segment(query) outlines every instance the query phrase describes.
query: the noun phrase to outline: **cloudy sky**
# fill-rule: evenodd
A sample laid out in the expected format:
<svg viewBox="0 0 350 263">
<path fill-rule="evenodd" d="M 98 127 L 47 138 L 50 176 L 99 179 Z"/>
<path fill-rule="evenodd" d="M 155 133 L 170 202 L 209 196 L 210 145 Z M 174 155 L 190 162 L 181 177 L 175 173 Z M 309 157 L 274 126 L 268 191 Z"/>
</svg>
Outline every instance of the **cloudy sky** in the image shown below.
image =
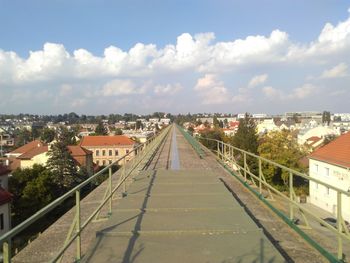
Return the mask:
<svg viewBox="0 0 350 263">
<path fill-rule="evenodd" d="M 163 111 L 174 113 L 200 112 L 257 113 L 282 113 L 288 111 L 329 110 L 333 112 L 350 112 L 350 2 L 337 0 L 283 0 L 241 0 L 192 0 L 171 1 L 163 0 L 94 1 L 82 0 L 68 1 L 63 0 L 41 1 L 0 0 L 0 113 L 33 113 L 44 114 L 74 112 L 88 114 L 101 114 L 130 112 L 142 114 Z"/>
</svg>

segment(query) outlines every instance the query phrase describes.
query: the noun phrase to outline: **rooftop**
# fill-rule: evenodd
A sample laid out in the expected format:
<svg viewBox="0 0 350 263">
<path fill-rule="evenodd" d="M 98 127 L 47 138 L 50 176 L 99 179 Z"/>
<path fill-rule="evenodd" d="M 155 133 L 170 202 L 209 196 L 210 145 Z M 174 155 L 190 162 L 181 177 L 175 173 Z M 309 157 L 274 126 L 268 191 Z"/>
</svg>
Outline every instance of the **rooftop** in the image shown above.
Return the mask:
<svg viewBox="0 0 350 263">
<path fill-rule="evenodd" d="M 135 142 L 127 137 L 122 135 L 117 135 L 115 136 L 87 136 L 83 137 L 80 146 L 84 147 L 93 146 L 108 146 L 127 145 L 131 145 L 135 144 Z"/>
<path fill-rule="evenodd" d="M 328 144 L 316 150 L 312 153 L 309 156 L 310 159 L 316 159 L 314 160 L 324 161 L 331 164 L 338 165 L 343 167 L 350 168 L 350 132 L 349 132 L 345 134 L 344 134 Z"/>
</svg>

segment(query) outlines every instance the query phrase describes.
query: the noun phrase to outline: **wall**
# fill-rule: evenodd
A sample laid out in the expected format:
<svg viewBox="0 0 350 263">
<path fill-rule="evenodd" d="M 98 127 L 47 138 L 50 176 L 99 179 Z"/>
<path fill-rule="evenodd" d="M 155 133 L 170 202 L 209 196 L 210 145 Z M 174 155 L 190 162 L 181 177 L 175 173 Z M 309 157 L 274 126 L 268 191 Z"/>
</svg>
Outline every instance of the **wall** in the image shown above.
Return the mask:
<svg viewBox="0 0 350 263">
<path fill-rule="evenodd" d="M 309 161 L 309 175 L 312 177 L 345 191 L 350 191 L 350 172 L 348 169 L 334 165 L 324 162 L 311 159 Z M 331 213 L 336 217 L 337 209 L 337 192 L 322 185 L 314 182 L 310 182 L 309 188 L 310 192 L 310 202 L 315 205 Z M 346 196 L 342 195 L 342 215 L 345 220 L 350 222 L 350 198 Z M 327 176 L 326 169 L 329 169 L 329 172 Z"/>
<path fill-rule="evenodd" d="M 83 147 L 93 152 L 93 162 L 100 166 L 107 165 L 111 162 L 113 162 L 117 160 L 123 156 L 127 153 L 127 149 L 130 153 L 134 148 L 134 145 L 129 145 L 127 146 L 113 146 L 99 147 L 87 146 Z M 135 154 L 133 151 L 126 159 L 128 161 L 132 159 Z M 112 151 L 112 155 L 108 155 L 110 150 Z M 105 155 L 102 155 L 103 150 L 105 151 Z M 118 155 L 117 156 L 115 152 L 116 150 L 118 151 Z M 99 151 L 99 155 L 96 154 L 97 151 Z M 119 162 L 120 166 L 123 162 Z"/>
<path fill-rule="evenodd" d="M 45 166 L 49 157 L 46 151 L 45 153 L 39 154 L 33 157 L 32 159 L 28 160 L 21 160 L 21 164 L 20 165 L 21 169 L 28 168 L 34 167 L 33 166 L 34 164 L 38 164 L 43 165 Z"/>
</svg>

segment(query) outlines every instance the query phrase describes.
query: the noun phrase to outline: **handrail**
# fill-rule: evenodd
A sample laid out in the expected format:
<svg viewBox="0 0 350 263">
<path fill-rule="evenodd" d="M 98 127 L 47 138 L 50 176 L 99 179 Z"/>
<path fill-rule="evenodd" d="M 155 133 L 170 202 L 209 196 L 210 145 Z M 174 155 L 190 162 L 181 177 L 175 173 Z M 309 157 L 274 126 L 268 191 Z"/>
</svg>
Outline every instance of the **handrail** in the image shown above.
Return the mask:
<svg viewBox="0 0 350 263">
<path fill-rule="evenodd" d="M 3 252 L 4 262 L 11 262 L 11 254 L 10 247 L 11 239 L 36 221 L 51 211 L 58 206 L 67 199 L 81 190 L 85 186 L 91 182 L 106 171 L 109 170 L 111 171 L 112 166 L 119 163 L 120 161 L 124 160 L 133 153 L 140 149 L 143 150 L 149 145 L 153 143 L 158 138 L 164 138 L 167 134 L 169 132 L 170 126 L 169 126 L 158 135 L 155 135 L 148 139 L 146 142 L 139 145 L 112 163 L 108 165 L 101 170 L 90 177 L 76 186 L 41 209 L 12 229 L 4 234 L 0 238 L 0 244 L 3 244 Z M 118 185 L 103 202 L 103 204 L 99 206 L 97 211 L 95 211 L 96 213 L 100 210 L 112 196 L 113 194 L 128 177 L 124 177 L 118 184 Z M 76 237 L 81 234 L 82 228 L 78 232 L 74 234 L 73 241 L 69 242 L 69 243 L 73 242 Z M 90 219 L 87 223 L 91 221 Z M 135 157 L 137 156 L 135 153 Z"/>
<path fill-rule="evenodd" d="M 181 132 L 185 138 L 190 144 L 201 159 L 204 157 L 204 153 L 202 148 L 200 146 L 198 142 L 187 132 L 180 126 L 177 123 L 176 125 L 177 127 Z"/>
<path fill-rule="evenodd" d="M 217 157 L 222 165 L 228 170 L 246 187 L 253 192 L 276 213 L 284 220 L 306 240 L 331 262 L 343 262 L 343 246 L 342 237 L 350 241 L 350 235 L 342 215 L 342 193 L 346 196 L 350 197 L 350 193 L 339 188 L 314 178 L 306 174 L 294 170 L 270 160 L 218 140 L 204 137 L 200 137 L 199 139 L 217 142 L 217 150 L 212 151 L 217 153 Z M 302 178 L 322 185 L 331 189 L 337 193 L 337 226 L 335 227 L 331 225 L 295 201 L 296 194 L 294 193 L 293 179 L 294 174 Z M 336 256 L 335 256 L 322 247 L 316 242 L 309 237 L 300 229 L 296 226 L 295 221 L 294 210 L 295 208 L 299 209 L 308 227 L 310 227 L 307 219 L 304 214 L 305 213 L 311 218 L 323 225 L 333 233 L 338 238 L 337 247 L 338 251 Z M 265 181 L 262 171 L 262 161 L 280 168 L 289 172 L 289 182 L 288 186 L 289 190 L 289 197 Z M 262 185 L 268 190 L 273 192 L 289 203 L 289 218 L 282 212 L 267 201 L 262 194 Z M 256 175 L 250 171 L 246 159 L 247 155 L 256 158 L 258 161 L 259 175 Z M 259 190 L 253 190 L 247 183 L 247 174 L 259 182 Z M 234 151 L 239 152 L 243 155 L 243 166 L 237 163 L 235 156 Z M 244 173 L 244 178 L 239 178 L 238 174 L 242 176 L 241 169 Z M 233 169 L 234 165 L 237 169 Z"/>
<path fill-rule="evenodd" d="M 218 142 L 233 148 L 234 149 L 251 156 L 262 160 L 267 163 L 274 165 L 280 168 L 299 176 L 303 178 L 323 185 L 330 188 L 331 189 L 340 192 L 345 195 L 349 197 L 350 197 L 350 192 L 344 190 L 314 178 L 308 175 L 297 171 L 280 164 L 260 156 L 244 150 L 218 140 L 204 137 L 200 137 L 199 139 L 203 139 Z"/>
</svg>

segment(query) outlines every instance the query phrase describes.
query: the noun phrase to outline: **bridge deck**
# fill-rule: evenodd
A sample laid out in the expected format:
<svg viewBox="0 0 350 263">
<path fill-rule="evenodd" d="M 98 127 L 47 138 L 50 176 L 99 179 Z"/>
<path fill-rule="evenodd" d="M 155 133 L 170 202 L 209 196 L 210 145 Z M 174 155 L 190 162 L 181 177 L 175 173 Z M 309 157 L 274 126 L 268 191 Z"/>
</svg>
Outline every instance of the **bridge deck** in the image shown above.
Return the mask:
<svg viewBox="0 0 350 263">
<path fill-rule="evenodd" d="M 211 172 L 199 170 L 180 170 L 176 171 L 166 170 L 140 172 L 128 191 L 128 196 L 120 200 L 118 206 L 119 208 L 98 232 L 96 240 L 85 260 L 87 262 L 208 262 L 286 262 L 277 250 L 239 204 L 232 196 L 221 181 Z"/>
<path fill-rule="evenodd" d="M 285 260 L 266 237 L 263 232 L 249 216 L 211 169 L 205 168 L 200 166 L 195 169 L 185 169 L 189 160 L 179 154 L 177 142 L 177 135 L 180 140 L 184 138 L 174 130 L 172 134 L 165 143 L 149 170 L 141 172 L 130 186 L 127 192 L 127 197 L 119 200 L 116 205 L 117 209 L 101 229 L 97 232 L 95 241 L 84 258 L 84 262 L 219 262 L 285 262 Z M 168 158 L 161 157 L 168 154 Z"/>
</svg>

